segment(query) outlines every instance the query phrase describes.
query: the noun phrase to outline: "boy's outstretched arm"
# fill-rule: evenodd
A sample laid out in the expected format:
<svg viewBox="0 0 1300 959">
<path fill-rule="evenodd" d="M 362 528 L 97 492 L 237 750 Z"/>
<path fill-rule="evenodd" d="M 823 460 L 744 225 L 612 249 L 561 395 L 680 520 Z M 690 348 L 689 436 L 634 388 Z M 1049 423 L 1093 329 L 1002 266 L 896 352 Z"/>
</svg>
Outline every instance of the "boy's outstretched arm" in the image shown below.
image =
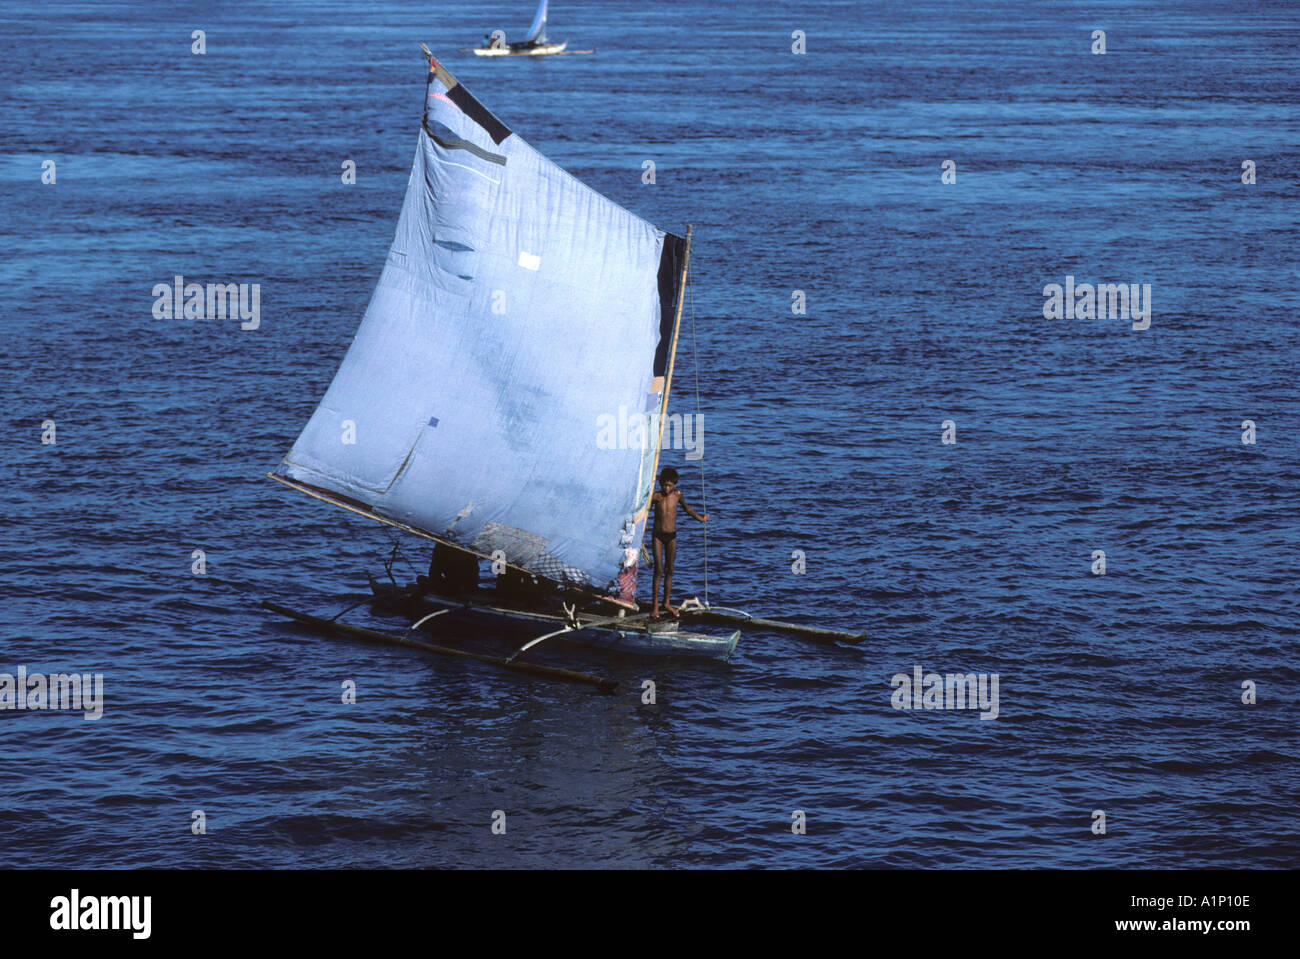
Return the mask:
<svg viewBox="0 0 1300 959">
<path fill-rule="evenodd" d="M 679 494 L 679 504 L 685 509 L 688 514 L 698 521 L 707 523 L 708 519 L 708 514 L 700 515 L 694 509 L 688 505 L 683 496 Z"/>
</svg>

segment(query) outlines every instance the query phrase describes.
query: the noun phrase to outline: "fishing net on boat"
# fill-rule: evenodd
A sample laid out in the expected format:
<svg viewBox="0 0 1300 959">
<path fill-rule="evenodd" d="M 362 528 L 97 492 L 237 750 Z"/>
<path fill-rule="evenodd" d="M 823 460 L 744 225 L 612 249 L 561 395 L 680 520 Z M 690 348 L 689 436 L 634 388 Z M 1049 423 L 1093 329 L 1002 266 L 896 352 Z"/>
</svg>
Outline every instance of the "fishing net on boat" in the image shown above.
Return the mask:
<svg viewBox="0 0 1300 959">
<path fill-rule="evenodd" d="M 583 571 L 564 563 L 546 551 L 548 541 L 534 533 L 497 523 L 487 523 L 470 545 L 473 550 L 484 555 L 491 556 L 498 551 L 504 556 L 504 562 L 530 570 L 557 582 L 579 585 L 589 585 L 589 578 Z"/>
</svg>

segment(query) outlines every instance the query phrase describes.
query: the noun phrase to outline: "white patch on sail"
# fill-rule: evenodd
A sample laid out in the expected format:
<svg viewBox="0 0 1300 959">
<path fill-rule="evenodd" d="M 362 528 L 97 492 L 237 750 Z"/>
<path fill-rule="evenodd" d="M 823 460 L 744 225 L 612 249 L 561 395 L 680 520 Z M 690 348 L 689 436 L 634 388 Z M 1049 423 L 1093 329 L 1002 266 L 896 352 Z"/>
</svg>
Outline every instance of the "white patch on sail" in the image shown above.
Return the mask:
<svg viewBox="0 0 1300 959">
<path fill-rule="evenodd" d="M 540 264 L 540 256 L 523 251 L 521 251 L 518 260 L 518 265 L 524 268 L 534 271 L 539 270 Z"/>
</svg>

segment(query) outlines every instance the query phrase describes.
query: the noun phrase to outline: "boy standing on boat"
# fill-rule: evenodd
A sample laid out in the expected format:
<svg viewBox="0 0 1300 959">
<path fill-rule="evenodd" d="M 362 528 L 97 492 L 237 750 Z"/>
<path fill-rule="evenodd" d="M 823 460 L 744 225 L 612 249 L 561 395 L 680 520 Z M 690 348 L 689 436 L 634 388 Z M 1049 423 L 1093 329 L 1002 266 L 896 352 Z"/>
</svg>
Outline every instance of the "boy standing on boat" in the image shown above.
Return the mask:
<svg viewBox="0 0 1300 959">
<path fill-rule="evenodd" d="M 659 587 L 661 572 L 664 580 L 663 604 L 667 612 L 675 617 L 679 615 L 678 611 L 670 605 L 673 569 L 676 551 L 676 525 L 677 509 L 679 505 L 692 517 L 701 522 L 708 522 L 708 514 L 699 515 L 685 502 L 682 492 L 677 488 L 678 474 L 674 468 L 666 467 L 659 473 L 660 489 L 652 494 L 654 512 L 652 537 L 653 553 L 653 603 L 652 618 L 658 618 L 660 614 Z"/>
</svg>

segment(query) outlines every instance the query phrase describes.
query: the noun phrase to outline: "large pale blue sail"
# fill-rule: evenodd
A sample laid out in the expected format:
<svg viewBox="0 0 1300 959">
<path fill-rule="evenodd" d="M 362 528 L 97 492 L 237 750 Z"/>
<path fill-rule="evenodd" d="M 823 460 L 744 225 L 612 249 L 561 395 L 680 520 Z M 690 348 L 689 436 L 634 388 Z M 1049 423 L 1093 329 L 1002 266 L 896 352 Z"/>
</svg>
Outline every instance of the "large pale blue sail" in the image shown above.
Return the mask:
<svg viewBox="0 0 1300 959">
<path fill-rule="evenodd" d="M 540 43 L 546 40 L 545 31 L 547 16 L 547 8 L 548 0 L 540 0 L 534 19 L 525 38 L 525 42 L 536 42 Z"/>
<path fill-rule="evenodd" d="M 394 241 L 360 327 L 328 391 L 276 474 L 317 495 L 488 556 L 500 549 L 507 562 L 562 581 L 604 588 L 616 579 L 627 548 L 639 545 L 652 481 L 659 431 L 651 425 L 649 443 L 639 442 L 641 417 L 662 411 L 685 244 L 594 191 L 539 154 L 492 115 L 434 60 L 429 72 L 425 116 Z"/>
</svg>

